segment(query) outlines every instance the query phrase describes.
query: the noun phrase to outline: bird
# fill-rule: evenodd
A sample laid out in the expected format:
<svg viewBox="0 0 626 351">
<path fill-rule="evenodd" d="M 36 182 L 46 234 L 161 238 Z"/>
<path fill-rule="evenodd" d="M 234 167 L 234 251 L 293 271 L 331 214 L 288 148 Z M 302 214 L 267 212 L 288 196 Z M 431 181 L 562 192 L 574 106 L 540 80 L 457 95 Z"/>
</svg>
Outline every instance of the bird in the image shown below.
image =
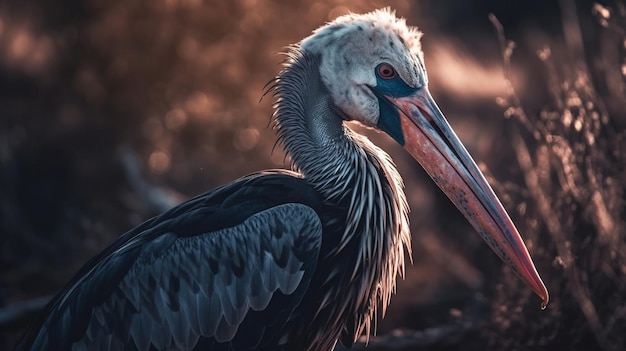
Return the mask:
<svg viewBox="0 0 626 351">
<path fill-rule="evenodd" d="M 405 272 L 405 256 L 411 256 L 409 213 L 403 182 L 390 156 L 345 122 L 353 121 L 385 133 L 403 147 L 419 164 L 461 212 L 496 254 L 547 304 L 549 296 L 518 231 L 478 167 L 453 130 L 429 92 L 421 39 L 422 33 L 388 7 L 363 14 L 349 13 L 321 26 L 299 42 L 286 48 L 284 68 L 266 86 L 266 93 L 276 98 L 271 123 L 290 160 L 291 169 L 259 171 L 192 198 L 128 231 L 82 267 L 68 284 L 53 298 L 22 340 L 20 349 L 39 350 L 331 350 L 339 343 L 350 348 L 361 335 L 370 335 L 375 327 L 372 321 L 385 311 L 396 288 L 396 278 Z"/>
</svg>

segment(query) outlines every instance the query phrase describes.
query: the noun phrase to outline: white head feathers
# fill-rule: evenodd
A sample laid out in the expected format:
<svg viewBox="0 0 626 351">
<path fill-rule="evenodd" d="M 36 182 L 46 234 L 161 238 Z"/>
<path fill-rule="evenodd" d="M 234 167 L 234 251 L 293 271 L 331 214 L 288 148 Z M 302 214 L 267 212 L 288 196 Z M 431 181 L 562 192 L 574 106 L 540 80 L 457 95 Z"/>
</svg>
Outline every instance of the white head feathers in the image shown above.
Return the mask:
<svg viewBox="0 0 626 351">
<path fill-rule="evenodd" d="M 383 62 L 391 64 L 400 76 L 409 86 L 418 87 L 426 85 L 427 81 L 420 41 L 422 34 L 416 27 L 407 26 L 405 19 L 398 19 L 390 9 L 384 9 L 365 14 L 350 14 L 342 16 L 314 31 L 312 35 L 302 40 L 300 46 L 303 51 L 318 55 L 320 59 L 320 74 L 324 84 L 331 94 L 335 104 L 350 118 L 375 127 L 379 117 L 378 101 L 369 88 L 376 86 L 375 70 L 377 65 Z"/>
</svg>

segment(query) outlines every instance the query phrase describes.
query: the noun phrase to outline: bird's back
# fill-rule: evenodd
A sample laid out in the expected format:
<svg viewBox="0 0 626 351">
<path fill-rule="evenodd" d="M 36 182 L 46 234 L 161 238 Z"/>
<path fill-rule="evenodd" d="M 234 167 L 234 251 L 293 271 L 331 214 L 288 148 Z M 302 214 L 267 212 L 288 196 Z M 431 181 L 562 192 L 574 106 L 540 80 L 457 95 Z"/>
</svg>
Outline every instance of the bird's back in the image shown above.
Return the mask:
<svg viewBox="0 0 626 351">
<path fill-rule="evenodd" d="M 272 171 L 252 175 L 194 198 L 144 223 L 125 234 L 83 267 L 67 286 L 49 303 L 41 317 L 17 348 L 32 349 L 69 349 L 73 347 L 108 350 L 119 349 L 183 348 L 194 349 L 259 349 L 264 345 L 276 350 L 282 336 L 281 330 L 306 291 L 316 265 L 321 244 L 322 226 L 318 213 L 324 205 L 316 191 L 294 173 L 282 171 Z"/>
</svg>

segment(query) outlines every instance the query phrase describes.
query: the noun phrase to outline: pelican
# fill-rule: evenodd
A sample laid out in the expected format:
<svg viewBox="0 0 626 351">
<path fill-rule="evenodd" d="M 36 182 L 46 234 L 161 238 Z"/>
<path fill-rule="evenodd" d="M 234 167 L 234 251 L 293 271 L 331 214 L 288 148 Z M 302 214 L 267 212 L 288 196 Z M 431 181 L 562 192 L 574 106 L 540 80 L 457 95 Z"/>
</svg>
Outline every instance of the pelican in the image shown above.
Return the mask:
<svg viewBox="0 0 626 351">
<path fill-rule="evenodd" d="M 344 15 L 314 31 L 309 37 L 288 48 L 286 66 L 271 82 L 266 91 L 276 96 L 273 125 L 292 162 L 292 170 L 270 170 L 252 174 L 193 198 L 127 232 L 96 257 L 90 260 L 51 302 L 23 340 L 22 348 L 36 350 L 332 350 L 339 341 L 348 348 L 363 334 L 369 335 L 378 309 L 386 309 L 395 290 L 396 277 L 404 271 L 405 254 L 411 254 L 408 209 L 400 175 L 389 156 L 363 136 L 350 129 L 344 121 L 355 121 L 388 134 L 414 157 L 494 251 L 547 304 L 549 295 L 515 226 L 476 165 L 430 95 L 418 29 L 408 25 L 387 8 L 369 13 Z"/>
</svg>

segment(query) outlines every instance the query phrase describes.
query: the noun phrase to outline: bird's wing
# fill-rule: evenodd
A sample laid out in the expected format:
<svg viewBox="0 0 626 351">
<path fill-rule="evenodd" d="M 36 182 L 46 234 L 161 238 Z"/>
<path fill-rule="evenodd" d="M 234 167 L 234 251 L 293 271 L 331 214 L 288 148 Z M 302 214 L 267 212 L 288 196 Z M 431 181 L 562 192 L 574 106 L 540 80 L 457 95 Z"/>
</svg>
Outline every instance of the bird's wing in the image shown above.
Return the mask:
<svg viewBox="0 0 626 351">
<path fill-rule="evenodd" d="M 275 326 L 286 321 L 291 310 L 300 302 L 314 271 L 321 244 L 322 224 L 315 210 L 305 201 L 295 201 L 306 196 L 300 180 L 289 180 L 285 183 L 284 174 L 268 177 L 254 177 L 194 199 L 143 225 L 128 234 L 85 268 L 53 302 L 32 345 L 32 349 L 147 350 L 152 347 L 158 349 L 191 349 L 201 345 L 248 343 L 247 347 L 254 348 L 255 344 L 272 337 L 271 331 L 254 328 L 245 329 L 247 324 Z M 274 182 L 280 187 L 272 190 Z"/>
</svg>

